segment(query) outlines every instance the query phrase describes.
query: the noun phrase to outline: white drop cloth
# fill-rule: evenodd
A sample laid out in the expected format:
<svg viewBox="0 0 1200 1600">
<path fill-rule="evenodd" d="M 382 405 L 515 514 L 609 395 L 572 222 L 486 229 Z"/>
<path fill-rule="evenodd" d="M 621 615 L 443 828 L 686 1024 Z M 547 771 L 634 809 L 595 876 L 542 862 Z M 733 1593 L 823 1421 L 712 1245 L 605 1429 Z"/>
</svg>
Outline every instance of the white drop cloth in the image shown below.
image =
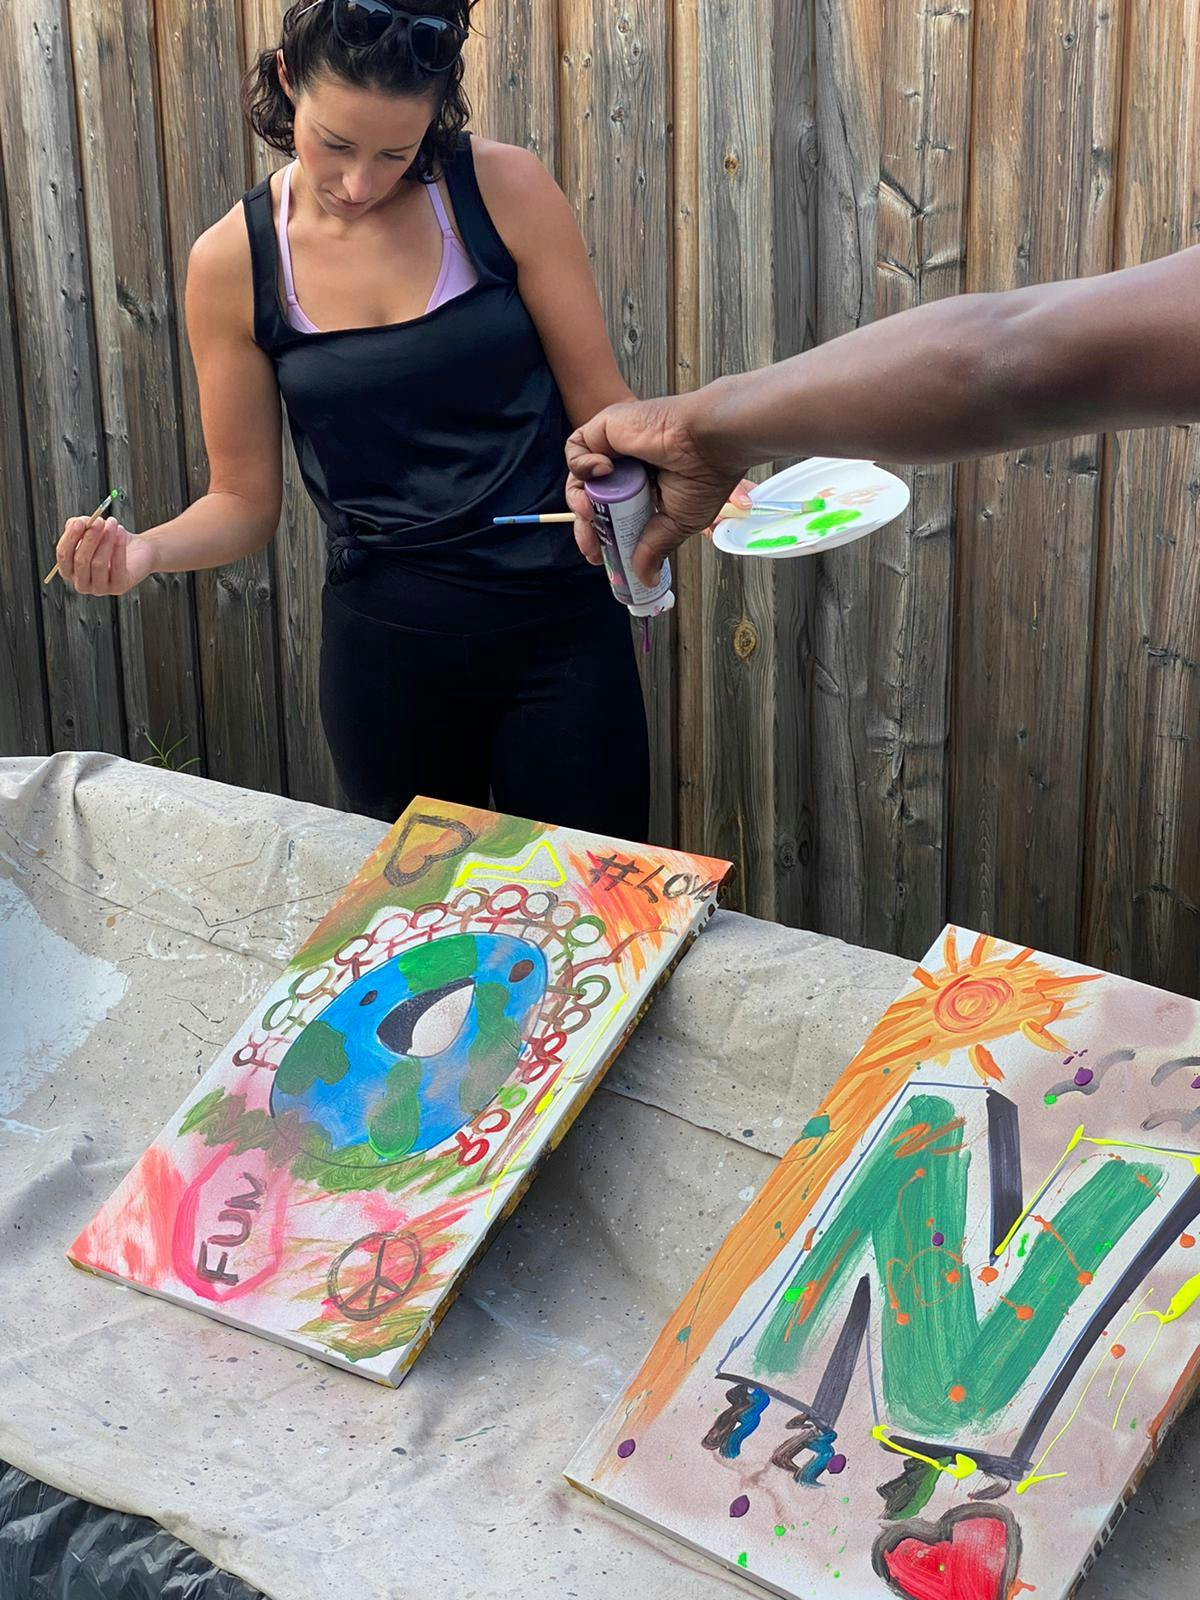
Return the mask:
<svg viewBox="0 0 1200 1600">
<path fill-rule="evenodd" d="M 567 1488 L 560 1470 L 635 1367 L 687 1284 L 903 982 L 906 961 L 723 912 L 701 938 L 480 1266 L 399 1392 L 385 1390 L 160 1301 L 72 1271 L 63 1253 L 383 833 L 376 822 L 95 755 L 0 760 L 0 1297 L 0 1457 L 66 1491 L 151 1518 L 277 1600 L 560 1597 L 564 1600 L 702 1600 L 753 1588 Z M 1200 1407 L 1176 1429 L 1080 1600 L 1193 1600 L 1200 1580 Z"/>
</svg>

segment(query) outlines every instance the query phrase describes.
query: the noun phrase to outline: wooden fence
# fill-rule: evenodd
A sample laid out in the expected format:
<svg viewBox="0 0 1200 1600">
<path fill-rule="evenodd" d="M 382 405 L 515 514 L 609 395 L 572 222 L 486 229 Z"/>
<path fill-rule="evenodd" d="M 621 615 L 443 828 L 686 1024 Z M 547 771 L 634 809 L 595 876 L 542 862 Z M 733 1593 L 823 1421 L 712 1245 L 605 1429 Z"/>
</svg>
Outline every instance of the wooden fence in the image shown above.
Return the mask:
<svg viewBox="0 0 1200 1600">
<path fill-rule="evenodd" d="M 1200 994 L 1200 455 L 1194 429 L 1181 428 L 1037 448 L 963 467 L 912 471 L 913 505 L 906 523 L 818 560 L 746 565 L 691 547 L 681 560 L 679 607 L 646 666 L 656 753 L 655 834 L 735 859 L 743 908 L 914 957 L 947 918 Z M 1200 0 L 482 0 L 469 65 L 479 131 L 533 147 L 560 179 L 589 241 L 617 352 L 631 385 L 648 395 L 766 362 L 883 314 L 965 289 L 996 289 L 1142 261 L 1195 241 L 1200 224 Z M 269 551 L 222 572 L 157 578 L 117 603 L 39 585 L 64 517 L 93 506 L 113 479 L 129 488 L 137 526 L 163 519 L 206 486 L 195 389 L 179 308 L 189 242 L 267 167 L 238 118 L 237 77 L 251 50 L 276 36 L 280 0 L 5 0 L 0 10 L 0 485 L 8 528 L 0 545 L 0 749 L 101 747 L 145 759 L 155 741 L 212 778 L 338 803 L 316 709 L 320 532 L 290 466 L 280 535 Z"/>
</svg>

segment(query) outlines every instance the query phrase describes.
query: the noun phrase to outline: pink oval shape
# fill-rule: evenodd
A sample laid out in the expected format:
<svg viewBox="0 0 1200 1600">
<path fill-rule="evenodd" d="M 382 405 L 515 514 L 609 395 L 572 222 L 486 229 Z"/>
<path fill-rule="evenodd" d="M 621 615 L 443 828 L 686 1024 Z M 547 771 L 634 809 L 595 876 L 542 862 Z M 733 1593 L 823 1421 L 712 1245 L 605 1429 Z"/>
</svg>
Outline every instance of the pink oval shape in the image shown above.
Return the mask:
<svg viewBox="0 0 1200 1600">
<path fill-rule="evenodd" d="M 274 1274 L 281 1264 L 284 1244 L 284 1220 L 292 1182 L 286 1170 L 271 1169 L 264 1152 L 253 1150 L 240 1154 L 230 1145 L 219 1149 L 185 1191 L 176 1214 L 172 1243 L 173 1268 L 181 1283 L 201 1298 L 220 1303 L 246 1296 Z"/>
</svg>

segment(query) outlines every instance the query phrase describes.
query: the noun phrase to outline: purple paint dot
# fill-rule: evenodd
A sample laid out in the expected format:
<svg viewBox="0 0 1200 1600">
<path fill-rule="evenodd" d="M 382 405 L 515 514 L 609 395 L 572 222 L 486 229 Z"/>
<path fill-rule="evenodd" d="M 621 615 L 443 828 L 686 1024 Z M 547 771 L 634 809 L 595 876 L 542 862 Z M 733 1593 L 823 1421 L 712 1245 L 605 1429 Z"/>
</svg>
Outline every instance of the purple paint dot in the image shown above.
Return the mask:
<svg viewBox="0 0 1200 1600">
<path fill-rule="evenodd" d="M 832 1456 L 827 1465 L 827 1469 L 830 1473 L 839 1474 L 844 1470 L 847 1464 L 847 1459 L 844 1454 L 838 1453 Z"/>
<path fill-rule="evenodd" d="M 945 1241 L 945 1237 L 943 1233 L 939 1231 L 935 1231 L 932 1235 L 932 1244 L 939 1247 L 943 1245 Z"/>
<path fill-rule="evenodd" d="M 1200 1089 L 1200 1077 L 1198 1077 L 1192 1081 L 1191 1087 L 1196 1089 Z"/>
<path fill-rule="evenodd" d="M 1085 1067 L 1081 1067 L 1075 1072 L 1073 1081 L 1075 1085 L 1079 1087 L 1085 1087 L 1093 1081 L 1094 1073 L 1089 1069 Z"/>
<path fill-rule="evenodd" d="M 618 1445 L 616 1453 L 621 1459 L 626 1459 L 632 1455 L 637 1447 L 634 1439 L 630 1438 L 623 1441 Z"/>
<path fill-rule="evenodd" d="M 734 1499 L 730 1504 L 729 1513 L 732 1518 L 739 1518 L 747 1514 L 750 1508 L 749 1497 L 743 1494 Z"/>
</svg>

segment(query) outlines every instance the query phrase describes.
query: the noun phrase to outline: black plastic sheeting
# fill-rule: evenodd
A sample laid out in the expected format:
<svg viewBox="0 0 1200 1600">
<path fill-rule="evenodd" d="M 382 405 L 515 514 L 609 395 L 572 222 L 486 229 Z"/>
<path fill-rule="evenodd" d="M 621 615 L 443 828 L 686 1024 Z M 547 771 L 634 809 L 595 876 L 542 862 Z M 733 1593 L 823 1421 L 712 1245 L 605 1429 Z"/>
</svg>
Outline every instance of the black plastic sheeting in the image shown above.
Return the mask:
<svg viewBox="0 0 1200 1600">
<path fill-rule="evenodd" d="M 61 1492 L 0 1461 L 0 1600 L 266 1600 L 262 1594 L 217 1567 L 147 1518 L 104 1509 Z"/>
</svg>

